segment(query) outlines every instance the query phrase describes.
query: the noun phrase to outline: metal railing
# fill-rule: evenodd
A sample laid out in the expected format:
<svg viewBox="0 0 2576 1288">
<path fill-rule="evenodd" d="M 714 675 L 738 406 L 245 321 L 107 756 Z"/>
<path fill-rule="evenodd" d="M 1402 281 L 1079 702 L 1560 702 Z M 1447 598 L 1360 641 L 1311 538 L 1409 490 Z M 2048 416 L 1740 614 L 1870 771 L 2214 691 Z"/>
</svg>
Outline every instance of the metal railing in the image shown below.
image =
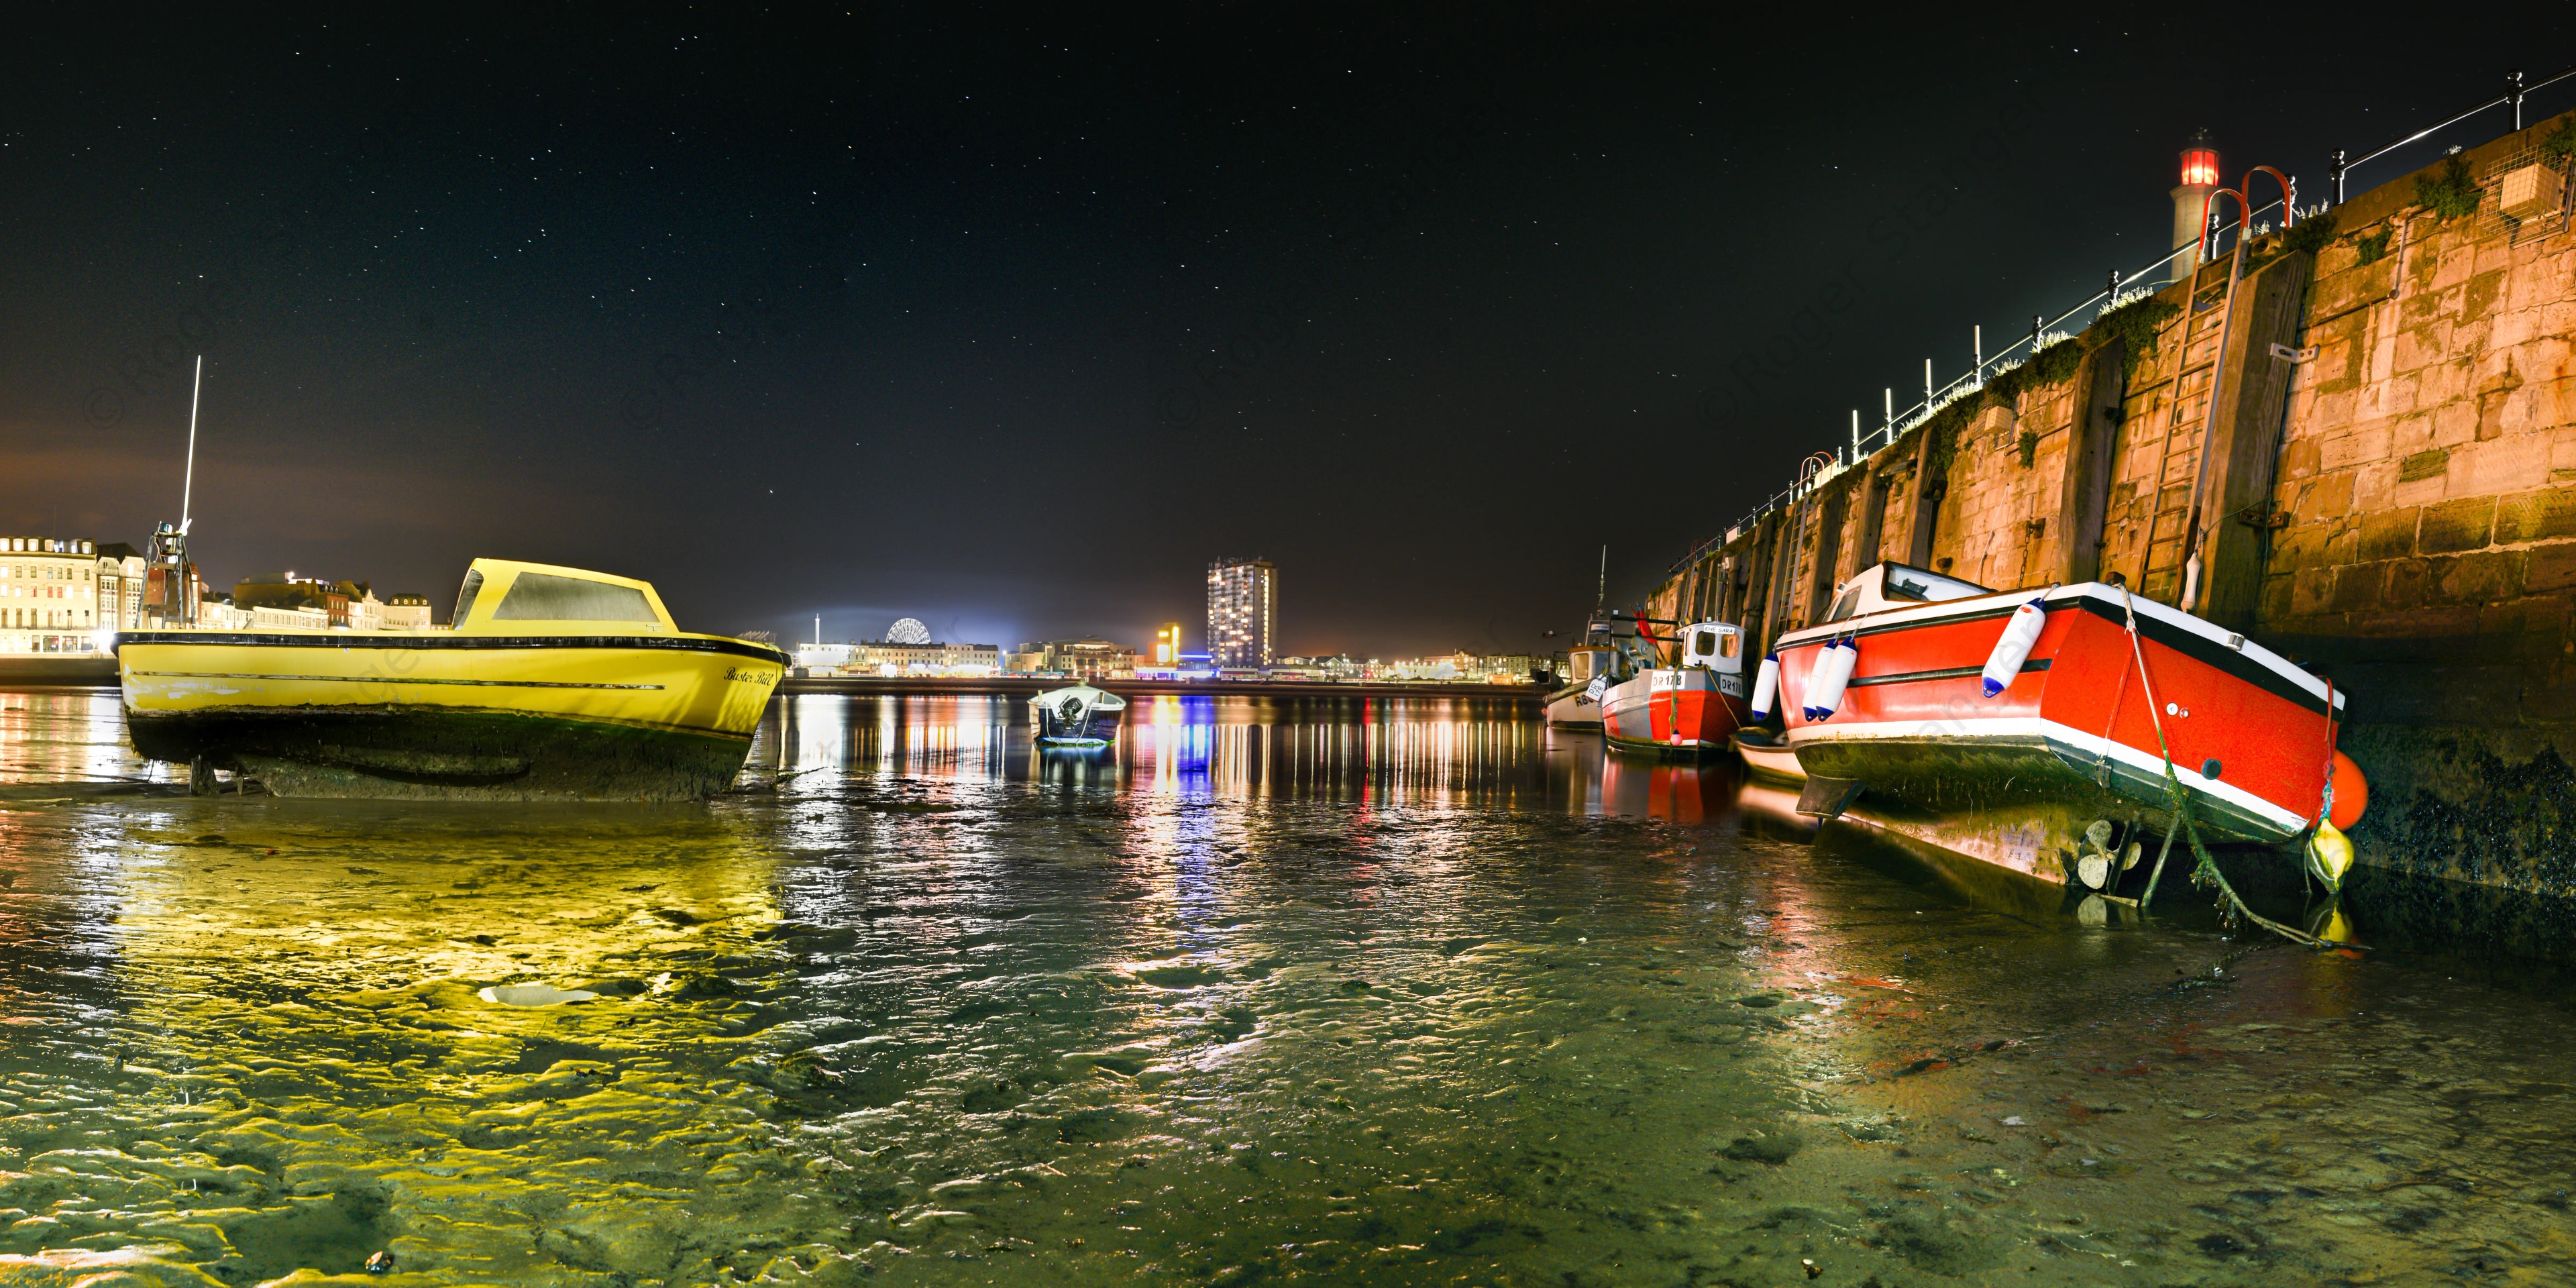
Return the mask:
<svg viewBox="0 0 2576 1288">
<path fill-rule="evenodd" d="M 1763 501 L 1729 527 L 1728 534 L 1737 534 L 1767 514 L 1830 482 L 1959 399 L 1984 388 L 1992 375 L 1999 375 L 2021 364 L 2013 355 L 2026 348 L 2034 354 L 2051 342 L 2068 339 L 2055 328 L 2089 308 L 2127 303 L 2121 294 L 2183 255 L 2196 249 L 2198 244 L 2181 247 L 2127 275 L 2113 270 L 2105 287 L 2054 317 L 2035 316 L 2031 332 L 1991 355 L 1979 351 L 1971 370 L 1944 384 L 1930 384 L 1928 359 L 1925 396 L 1900 411 L 1893 406 L 1892 389 L 1883 391 L 1883 424 L 1863 432 L 1855 410 L 1850 442 L 1816 454 L 1829 462 L 1813 470 L 1802 466 L 1800 479 Z M 1673 563 L 1668 573 L 1677 571 L 1733 538 L 1723 533 L 1702 542 Z M 2217 228 L 2221 234 L 2245 223 L 2240 219 Z M 2256 212 L 2258 216 L 2280 207 L 2277 201 Z"/>
<path fill-rule="evenodd" d="M 2100 306 L 2095 317 L 2129 301 L 2122 294 L 2183 255 L 2208 247 L 2229 231 L 2252 226 L 2258 234 L 2266 229 L 2254 222 L 2277 210 L 2284 211 L 2284 225 L 2322 213 L 2344 202 L 2344 177 L 2353 169 L 2503 104 L 2513 106 L 2516 130 L 2524 127 L 2524 100 L 2529 94 L 2576 76 L 2576 68 L 2528 85 L 2518 70 L 2507 74 L 2508 93 L 2347 162 L 2343 149 L 2333 152 L 2333 199 L 2304 211 L 2297 207 L 2295 178 L 2288 196 L 2223 224 L 2212 218 L 2202 238 L 2125 275 L 2112 271 L 2105 287 L 2051 319 L 2035 315 L 2031 332 L 1990 356 L 1983 352 L 1981 327 L 1975 328 L 1976 356 L 1971 371 L 1936 387 L 1927 358 L 1925 396 L 1900 412 L 1894 407 L 1892 387 L 1883 391 L 1882 426 L 1863 432 L 1855 409 L 1849 443 L 1815 455 L 1829 457 L 1830 464 L 1811 470 L 1802 465 L 1798 480 L 1759 503 L 1720 534 L 1701 541 L 1667 568 L 1670 577 L 1738 536 L 1765 515 L 1791 503 L 1861 463 L 1955 401 L 1984 388 L 1990 373 L 2001 375 L 2063 336 L 2055 328 L 2087 309 Z M 2029 354 L 2017 359 L 2011 355 L 2026 348 Z"/>
<path fill-rule="evenodd" d="M 2504 95 L 2480 104 L 2437 124 L 2394 140 L 2358 158 L 2347 160 L 2345 149 L 2334 150 L 2329 175 L 2333 188 L 2333 203 L 2342 204 L 2345 199 L 2345 179 L 2351 169 L 2428 138 L 2441 131 L 2498 106 L 2512 105 L 2515 131 L 2525 128 L 2524 101 L 2529 94 L 2576 76 L 2576 67 L 2534 84 L 2525 84 L 2523 74 L 2519 69 L 2507 72 L 2507 91 Z"/>
</svg>

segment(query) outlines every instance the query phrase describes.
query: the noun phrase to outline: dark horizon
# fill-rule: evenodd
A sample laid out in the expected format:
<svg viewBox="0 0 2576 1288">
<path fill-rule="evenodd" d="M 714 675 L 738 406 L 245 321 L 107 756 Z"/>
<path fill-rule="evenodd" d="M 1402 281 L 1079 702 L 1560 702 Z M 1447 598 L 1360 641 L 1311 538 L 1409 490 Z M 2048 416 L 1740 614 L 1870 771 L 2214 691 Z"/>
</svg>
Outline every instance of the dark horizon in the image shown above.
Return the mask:
<svg viewBox="0 0 2576 1288">
<path fill-rule="evenodd" d="M 248 16 L 203 33 L 60 8 L 7 54 L 7 349 L 0 357 L 0 530 L 133 543 L 178 514 L 191 356 L 207 355 L 195 530 L 212 581 L 285 567 L 447 603 L 476 555 L 568 563 L 652 579 L 689 629 L 861 638 L 911 615 L 941 638 L 1002 644 L 1095 633 L 1135 646 L 1170 619 L 1200 640 L 1208 559 L 1258 551 L 1280 568 L 1281 653 L 1380 656 L 1549 648 L 1591 607 L 1599 546 L 1610 545 L 1612 600 L 1634 600 L 1679 555 L 1788 482 L 1801 455 L 1846 441 L 1849 410 L 1966 369 L 1972 324 L 1994 349 L 2165 250 L 2176 151 L 2205 125 L 2234 176 L 2268 161 L 2321 199 L 2330 149 L 2363 151 L 2498 93 L 2505 66 L 2429 61 L 2361 30 L 2309 30 L 2298 66 L 2200 31 L 2050 10 L 1976 30 L 1888 19 L 1858 30 L 1655 12 L 1579 18 L 1219 11 L 1172 18 L 874 9 L 827 17 L 715 19 L 682 11 L 321 24 Z M 2500 112 L 2354 175 L 2353 195 L 2508 126 Z M 2535 115 L 2576 103 L 2565 84 L 2534 100 Z"/>
</svg>

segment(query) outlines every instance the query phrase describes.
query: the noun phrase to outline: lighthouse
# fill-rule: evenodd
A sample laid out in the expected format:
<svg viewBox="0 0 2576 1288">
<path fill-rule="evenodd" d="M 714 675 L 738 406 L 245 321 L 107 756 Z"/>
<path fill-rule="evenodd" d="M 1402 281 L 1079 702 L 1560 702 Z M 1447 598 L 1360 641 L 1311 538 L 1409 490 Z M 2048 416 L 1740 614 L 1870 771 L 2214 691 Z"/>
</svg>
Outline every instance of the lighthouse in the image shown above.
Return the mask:
<svg viewBox="0 0 2576 1288">
<path fill-rule="evenodd" d="M 2170 263 L 2171 280 L 2181 281 L 2200 264 L 2201 244 L 2205 229 L 2202 223 L 2208 197 L 2220 185 L 2219 154 L 2210 144 L 2207 129 L 2197 130 L 2180 154 L 2180 184 L 2173 189 L 2173 247 L 2182 250 Z"/>
</svg>

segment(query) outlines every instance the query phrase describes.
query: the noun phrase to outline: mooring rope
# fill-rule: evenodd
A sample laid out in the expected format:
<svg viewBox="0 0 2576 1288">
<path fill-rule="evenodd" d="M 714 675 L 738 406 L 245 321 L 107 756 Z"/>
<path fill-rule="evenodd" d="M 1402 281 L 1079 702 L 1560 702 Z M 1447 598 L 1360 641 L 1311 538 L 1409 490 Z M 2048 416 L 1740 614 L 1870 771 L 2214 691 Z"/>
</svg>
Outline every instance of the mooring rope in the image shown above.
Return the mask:
<svg viewBox="0 0 2576 1288">
<path fill-rule="evenodd" d="M 2304 946 L 2322 949 L 2345 947 L 2255 913 L 2228 883 L 2197 833 L 2191 818 L 2189 797 L 2176 772 L 2138 637 L 2133 600 L 2124 582 L 2122 588 L 2127 617 L 2126 629 L 2159 743 L 2173 822 L 2139 905 L 2141 912 L 2147 910 L 2177 832 L 2188 841 L 2196 861 L 2192 879 L 2195 885 L 2215 885 L 2227 900 L 2222 909 L 2222 922 L 2240 917 Z"/>
</svg>

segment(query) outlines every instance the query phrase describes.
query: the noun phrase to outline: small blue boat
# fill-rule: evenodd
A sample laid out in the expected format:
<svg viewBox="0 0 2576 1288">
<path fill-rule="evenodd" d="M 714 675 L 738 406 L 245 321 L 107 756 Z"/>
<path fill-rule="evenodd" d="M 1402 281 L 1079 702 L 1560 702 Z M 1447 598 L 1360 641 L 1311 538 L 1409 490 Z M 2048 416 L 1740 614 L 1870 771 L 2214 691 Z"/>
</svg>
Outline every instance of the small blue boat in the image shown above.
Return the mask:
<svg viewBox="0 0 2576 1288">
<path fill-rule="evenodd" d="M 1030 700 L 1037 743 L 1053 746 L 1107 746 L 1115 740 L 1127 703 L 1121 696 L 1087 685 L 1076 685 L 1040 693 Z"/>
</svg>

